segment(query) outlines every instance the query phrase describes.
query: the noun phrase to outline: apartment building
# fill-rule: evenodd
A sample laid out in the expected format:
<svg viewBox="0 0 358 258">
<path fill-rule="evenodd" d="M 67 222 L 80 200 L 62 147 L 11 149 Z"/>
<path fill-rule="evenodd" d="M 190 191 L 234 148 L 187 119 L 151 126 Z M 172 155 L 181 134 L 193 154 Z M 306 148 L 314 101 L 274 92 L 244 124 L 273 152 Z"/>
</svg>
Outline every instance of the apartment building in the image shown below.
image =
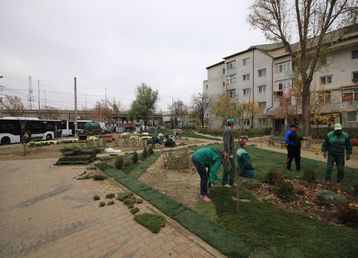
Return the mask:
<svg viewBox="0 0 358 258">
<path fill-rule="evenodd" d="M 256 115 L 254 121 L 249 120 L 244 124 L 248 128 L 253 121 L 255 127 L 272 127 L 274 131 L 283 131 L 288 124 L 298 120 L 301 113 L 301 106 L 297 90 L 295 91 L 294 69 L 291 57 L 279 43 L 253 46 L 245 50 L 223 58 L 221 62 L 207 67 L 208 79 L 203 82 L 203 93 L 207 96 L 209 106 L 206 116 L 209 128 L 217 128 L 222 126 L 222 122 L 210 109 L 220 95 L 227 94 L 231 104 L 231 108 L 235 109 L 241 104 L 253 101 L 260 107 L 261 113 Z M 358 31 L 356 30 L 342 38 L 339 42 L 331 46 L 326 56 L 322 60 L 315 74 L 311 85 L 312 113 L 333 114 L 334 122 L 341 122 L 344 127 L 358 127 Z"/>
</svg>

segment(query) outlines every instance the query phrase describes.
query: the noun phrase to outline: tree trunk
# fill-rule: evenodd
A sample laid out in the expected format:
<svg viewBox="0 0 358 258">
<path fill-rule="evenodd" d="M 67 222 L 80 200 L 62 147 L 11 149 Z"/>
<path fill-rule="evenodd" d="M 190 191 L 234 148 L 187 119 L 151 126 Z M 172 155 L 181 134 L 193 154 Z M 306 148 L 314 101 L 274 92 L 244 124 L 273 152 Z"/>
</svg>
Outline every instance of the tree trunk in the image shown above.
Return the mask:
<svg viewBox="0 0 358 258">
<path fill-rule="evenodd" d="M 310 103 L 310 93 L 309 89 L 310 85 L 310 81 L 306 80 L 307 81 L 303 81 L 302 101 L 302 113 L 303 131 L 305 136 L 310 136 L 310 107 L 309 109 Z"/>
</svg>

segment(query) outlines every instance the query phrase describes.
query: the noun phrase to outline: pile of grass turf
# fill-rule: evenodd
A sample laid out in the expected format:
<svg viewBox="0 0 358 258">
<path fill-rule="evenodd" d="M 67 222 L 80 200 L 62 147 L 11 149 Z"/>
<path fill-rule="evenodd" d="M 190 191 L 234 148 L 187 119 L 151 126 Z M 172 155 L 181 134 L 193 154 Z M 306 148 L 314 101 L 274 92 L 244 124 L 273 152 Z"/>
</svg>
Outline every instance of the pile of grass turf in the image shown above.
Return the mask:
<svg viewBox="0 0 358 258">
<path fill-rule="evenodd" d="M 165 226 L 165 218 L 162 216 L 155 214 L 147 213 L 144 213 L 135 215 L 134 214 L 134 218 L 137 222 L 146 227 L 154 233 L 158 233 L 159 232 L 161 228 Z"/>
</svg>

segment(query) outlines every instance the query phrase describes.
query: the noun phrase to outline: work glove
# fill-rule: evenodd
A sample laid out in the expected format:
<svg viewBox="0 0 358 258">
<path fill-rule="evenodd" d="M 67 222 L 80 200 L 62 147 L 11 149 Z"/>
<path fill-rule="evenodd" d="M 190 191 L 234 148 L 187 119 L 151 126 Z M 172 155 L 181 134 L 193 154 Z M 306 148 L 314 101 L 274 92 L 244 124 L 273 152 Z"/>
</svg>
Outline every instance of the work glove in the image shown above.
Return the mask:
<svg viewBox="0 0 358 258">
<path fill-rule="evenodd" d="M 232 159 L 233 157 L 233 155 L 230 155 L 229 158 Z"/>
<path fill-rule="evenodd" d="M 350 160 L 350 155 L 346 155 L 346 159 L 347 161 Z"/>
<path fill-rule="evenodd" d="M 327 155 L 324 151 L 323 156 L 326 160 L 327 156 Z"/>
</svg>

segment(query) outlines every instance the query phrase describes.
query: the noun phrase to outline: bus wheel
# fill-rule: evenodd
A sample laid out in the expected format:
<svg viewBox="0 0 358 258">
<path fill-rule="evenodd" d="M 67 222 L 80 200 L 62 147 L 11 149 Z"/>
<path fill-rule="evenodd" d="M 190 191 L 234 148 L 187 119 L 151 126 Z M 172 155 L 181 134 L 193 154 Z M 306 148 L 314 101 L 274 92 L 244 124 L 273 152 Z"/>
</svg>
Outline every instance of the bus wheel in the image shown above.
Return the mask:
<svg viewBox="0 0 358 258">
<path fill-rule="evenodd" d="M 46 140 L 52 140 L 52 136 L 53 135 L 49 134 L 46 136 Z"/>
<path fill-rule="evenodd" d="M 0 144 L 2 145 L 6 145 L 11 143 L 10 140 L 10 138 L 8 137 L 4 137 L 1 139 L 1 143 Z"/>
</svg>

